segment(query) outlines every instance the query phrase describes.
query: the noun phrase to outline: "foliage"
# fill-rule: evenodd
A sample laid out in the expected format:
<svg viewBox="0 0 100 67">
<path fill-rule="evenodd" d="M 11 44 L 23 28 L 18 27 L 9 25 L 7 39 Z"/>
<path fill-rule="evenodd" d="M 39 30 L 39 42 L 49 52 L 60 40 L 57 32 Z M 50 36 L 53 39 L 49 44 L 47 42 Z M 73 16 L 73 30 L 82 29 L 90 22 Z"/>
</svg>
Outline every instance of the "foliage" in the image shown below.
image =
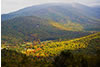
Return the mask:
<svg viewBox="0 0 100 67">
<path fill-rule="evenodd" d="M 83 37 L 70 40 L 64 41 L 58 40 L 60 41 L 45 41 L 38 43 L 36 44 L 38 45 L 35 45 L 30 42 L 31 43 L 22 44 L 14 46 L 10 45 L 8 46 L 3 44 L 2 49 L 2 66 L 6 67 L 7 66 L 10 67 L 14 65 L 16 67 L 20 66 L 24 66 L 25 67 L 31 65 L 29 66 L 46 67 L 50 66 L 55 67 L 55 66 L 58 67 L 62 67 L 60 66 L 67 67 L 97 67 L 99 66 L 100 58 L 99 60 L 100 51 L 99 53 L 100 49 L 100 33 L 95 33 L 97 34 L 94 34 Z M 15 59 L 20 59 L 18 60 Z M 69 50 L 71 51 L 68 51 Z M 6 65 L 5 64 L 6 62 Z"/>
<path fill-rule="evenodd" d="M 97 54 L 95 55 L 91 55 L 77 54 L 72 54 L 71 51 L 62 51 L 60 55 L 56 56 L 55 59 L 54 63 L 55 67 L 99 67 L 100 65 L 99 63 L 100 61 L 99 55 L 98 57 Z M 99 54 L 100 56 L 100 53 Z"/>
<path fill-rule="evenodd" d="M 64 24 L 59 23 L 55 22 L 51 22 L 51 23 L 53 26 L 62 30 L 73 31 L 83 31 L 83 26 L 81 24 L 69 21 Z"/>
<path fill-rule="evenodd" d="M 50 24 L 51 23 L 52 23 L 51 21 L 47 20 L 32 16 L 27 16 L 29 17 L 17 17 L 9 20 L 3 21 L 2 22 L 2 27 L 1 25 L 2 29 L 1 31 L 2 35 L 2 43 L 7 42 L 13 44 L 17 43 L 28 42 L 32 41 L 37 38 L 43 41 L 44 40 L 55 40 L 60 38 L 62 39 L 66 39 L 64 38 L 69 39 L 71 39 L 83 36 L 90 34 L 90 32 L 77 31 L 73 31 L 69 30 L 71 31 L 60 30 L 60 29 L 55 27 Z M 79 28 L 79 24 L 77 28 L 80 29 L 82 28 L 80 26 Z M 72 27 L 75 28 L 76 30 L 76 27 Z M 67 27 L 66 28 L 67 30 Z"/>
</svg>

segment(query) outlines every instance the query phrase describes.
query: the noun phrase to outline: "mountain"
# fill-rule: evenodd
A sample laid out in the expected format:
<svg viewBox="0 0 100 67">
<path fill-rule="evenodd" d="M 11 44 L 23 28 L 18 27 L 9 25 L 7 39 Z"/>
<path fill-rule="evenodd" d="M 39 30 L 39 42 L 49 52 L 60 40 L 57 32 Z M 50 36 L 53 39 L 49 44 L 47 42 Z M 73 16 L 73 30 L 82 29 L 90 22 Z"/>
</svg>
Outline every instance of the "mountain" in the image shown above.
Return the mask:
<svg viewBox="0 0 100 67">
<path fill-rule="evenodd" d="M 13 43 L 27 41 L 31 41 L 36 38 L 37 39 L 45 40 L 49 40 L 62 39 L 70 39 L 74 38 L 79 37 L 90 34 L 92 32 L 96 32 L 100 31 L 100 21 L 97 16 L 97 14 L 99 14 L 98 8 L 96 7 L 90 7 L 80 4 L 77 3 L 73 4 L 67 4 L 60 3 L 56 4 L 45 4 L 33 6 L 22 9 L 15 12 L 14 12 L 7 14 L 3 14 L 2 17 L 2 41 L 4 42 L 9 41 L 10 43 L 13 42 Z M 95 8 L 97 10 L 92 10 Z"/>
<path fill-rule="evenodd" d="M 59 15 L 59 13 L 64 14 L 62 15 L 67 15 L 68 14 L 69 16 L 71 12 L 72 14 L 77 13 L 75 14 L 79 13 L 81 16 L 82 14 L 85 15 L 90 16 L 88 15 L 92 16 L 97 13 L 95 12 L 95 11 L 99 10 L 98 6 L 94 7 L 91 7 L 77 3 L 69 4 L 61 3 L 55 4 L 57 3 L 53 3 L 49 4 L 45 4 L 33 6 L 21 9 L 17 11 L 7 14 L 3 14 L 2 16 L 2 20 L 4 20 L 19 16 L 28 16 L 35 15 L 39 14 L 40 17 L 42 12 L 42 14 L 51 13 L 55 13 L 56 16 L 56 14 Z M 60 9 L 65 9 L 63 11 Z M 95 9 L 97 10 L 92 10 Z M 100 12 L 96 12 L 98 13 Z M 36 13 L 38 14 L 35 14 Z"/>
<path fill-rule="evenodd" d="M 18 17 L 8 20 L 2 21 L 2 31 L 1 29 L 2 33 L 2 43 L 8 42 L 11 43 L 16 43 L 20 42 L 18 43 L 25 41 L 33 41 L 34 39 L 47 40 L 63 39 L 70 39 L 83 36 L 90 34 L 90 32 L 83 32 L 82 29 L 83 31 L 83 27 L 81 25 L 76 23 L 68 22 L 68 25 L 63 25 L 54 21 L 48 20 L 42 18 L 42 19 L 38 17 L 32 16 L 25 16 L 23 17 Z"/>
<path fill-rule="evenodd" d="M 19 10 L 18 11 L 7 14 L 3 14 L 2 17 L 2 21 L 5 20 L 11 19 L 16 17 L 25 16 L 36 16 L 41 18 L 46 19 L 52 20 L 62 24 L 67 24 L 69 20 L 70 21 L 74 23 L 77 23 L 82 25 L 86 31 L 100 31 L 100 22 L 99 18 L 100 14 L 97 8 L 95 7 L 88 7 L 88 6 L 77 3 L 73 4 L 65 4 L 61 3 L 57 4 L 53 3 L 55 4 L 46 4 L 34 6 L 29 7 Z M 96 10 L 93 9 L 95 8 Z"/>
<path fill-rule="evenodd" d="M 92 9 L 96 14 L 96 16 L 99 20 L 100 18 L 100 6 L 96 6 L 92 7 Z"/>
</svg>

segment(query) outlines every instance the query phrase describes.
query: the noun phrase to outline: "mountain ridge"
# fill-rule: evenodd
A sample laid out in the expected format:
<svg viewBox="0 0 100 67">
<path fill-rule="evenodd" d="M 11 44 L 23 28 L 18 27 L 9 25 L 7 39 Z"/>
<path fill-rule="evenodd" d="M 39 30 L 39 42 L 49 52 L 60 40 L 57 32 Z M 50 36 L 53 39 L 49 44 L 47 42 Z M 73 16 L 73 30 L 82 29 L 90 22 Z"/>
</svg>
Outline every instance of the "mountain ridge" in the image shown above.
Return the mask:
<svg viewBox="0 0 100 67">
<path fill-rule="evenodd" d="M 10 39 L 11 37 L 11 40 L 17 40 L 16 39 L 22 41 L 23 40 L 28 41 L 26 40 L 30 40 L 33 41 L 31 40 L 35 38 L 30 35 L 33 34 L 37 34 L 39 35 L 35 37 L 40 37 L 38 38 L 44 40 L 48 39 L 46 40 L 50 39 L 54 39 L 65 38 L 67 37 L 67 39 L 78 37 L 86 35 L 90 34 L 88 33 L 90 32 L 76 31 L 71 31 L 74 30 L 74 27 L 73 26 L 75 25 L 72 25 L 72 26 L 73 29 L 72 30 L 68 30 L 66 29 L 72 27 L 70 25 L 70 27 L 63 28 L 65 29 L 67 30 L 63 30 L 62 26 L 63 27 L 65 25 L 61 26 L 60 26 L 61 30 L 58 28 L 57 28 L 51 24 L 50 23 L 56 24 L 55 23 L 54 21 L 51 21 L 43 19 L 33 16 L 28 16 L 30 17 L 18 17 L 14 19 L 12 19 L 5 21 L 2 22 L 2 31 L 1 29 L 2 33 L 2 40 L 7 41 L 7 40 L 10 41 L 9 37 Z M 78 30 L 77 28 L 76 26 L 76 30 Z M 80 26 L 79 30 L 81 28 Z M 15 39 L 12 38 L 17 38 Z M 62 24 L 58 24 L 60 25 Z"/>
<path fill-rule="evenodd" d="M 61 22 L 59 23 L 64 24 L 69 21 L 76 22 L 83 25 L 85 29 L 85 30 L 90 31 L 95 31 L 97 29 L 98 32 L 100 28 L 99 29 L 100 22 L 99 24 L 100 20 L 98 19 L 99 17 L 99 13 L 100 12 L 96 11 L 90 7 L 84 5 L 78 4 L 70 5 L 72 4 L 43 4 L 41 5 L 28 7 L 12 13 L 3 15 L 2 15 L 1 19 L 2 17 L 2 21 L 5 20 L 10 19 L 15 17 L 26 16 L 35 16 L 45 19 L 54 20 L 52 21 Z M 94 30 L 91 29 L 95 28 L 94 29 Z"/>
<path fill-rule="evenodd" d="M 67 36 L 67 39 L 74 38 L 86 35 L 87 33 L 87 35 L 91 33 L 91 31 L 99 32 L 100 30 L 100 20 L 98 19 L 94 16 L 95 12 L 89 7 L 79 4 L 69 5 L 71 4 L 44 4 L 42 5 L 34 6 L 25 8 L 10 14 L 2 15 L 2 40 L 6 40 L 4 41 L 10 40 L 9 37 L 14 40 L 21 39 L 20 41 L 24 40 L 25 41 L 30 40 L 32 41 L 33 37 L 32 39 L 31 34 L 38 34 L 40 38 L 39 39 L 47 40 L 52 39 L 59 39 L 60 37 L 62 38 L 66 38 Z M 31 40 L 30 38 L 31 36 Z M 91 14 L 92 13 L 94 14 Z M 7 20 L 8 19 L 10 20 Z M 15 36 L 16 35 L 18 36 Z M 13 39 L 14 38 L 16 39 Z"/>
</svg>

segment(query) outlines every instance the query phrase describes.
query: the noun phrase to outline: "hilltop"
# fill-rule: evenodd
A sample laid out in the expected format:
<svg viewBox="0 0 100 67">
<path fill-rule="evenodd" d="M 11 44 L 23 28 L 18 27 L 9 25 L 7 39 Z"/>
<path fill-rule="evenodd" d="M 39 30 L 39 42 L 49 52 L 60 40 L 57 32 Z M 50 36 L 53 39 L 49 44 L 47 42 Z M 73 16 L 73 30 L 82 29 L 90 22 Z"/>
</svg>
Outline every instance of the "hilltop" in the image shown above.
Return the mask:
<svg viewBox="0 0 100 67">
<path fill-rule="evenodd" d="M 88 31 L 100 31 L 100 26 L 99 28 L 100 24 L 100 19 L 99 21 L 100 17 L 99 8 L 95 7 L 91 7 L 81 4 L 77 3 L 71 4 L 65 4 L 67 3 L 62 4 L 64 3 L 54 4 L 50 3 L 52 4 L 45 4 L 33 6 L 27 7 L 14 12 L 2 15 L 2 21 L 15 18 L 17 17 L 32 16 L 36 16 L 44 19 L 48 19 L 53 21 L 58 22 L 61 24 L 67 24 L 68 21 L 71 21 L 73 23 L 77 23 L 84 27 L 85 30 Z"/>
</svg>

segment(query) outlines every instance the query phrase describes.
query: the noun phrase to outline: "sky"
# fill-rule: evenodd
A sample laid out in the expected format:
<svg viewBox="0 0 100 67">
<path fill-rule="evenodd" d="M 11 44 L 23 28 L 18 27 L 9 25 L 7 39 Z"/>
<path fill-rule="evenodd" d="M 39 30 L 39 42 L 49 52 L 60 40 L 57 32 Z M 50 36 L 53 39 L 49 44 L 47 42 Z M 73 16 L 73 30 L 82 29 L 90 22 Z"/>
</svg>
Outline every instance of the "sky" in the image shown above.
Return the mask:
<svg viewBox="0 0 100 67">
<path fill-rule="evenodd" d="M 1 13 L 3 14 L 8 13 L 19 10 L 20 9 L 24 8 L 29 6 L 42 4 L 49 3 L 62 3 L 60 2 L 65 3 L 75 3 L 73 2 L 77 3 L 81 3 L 89 6 L 100 5 L 100 0 L 1 0 Z"/>
</svg>

